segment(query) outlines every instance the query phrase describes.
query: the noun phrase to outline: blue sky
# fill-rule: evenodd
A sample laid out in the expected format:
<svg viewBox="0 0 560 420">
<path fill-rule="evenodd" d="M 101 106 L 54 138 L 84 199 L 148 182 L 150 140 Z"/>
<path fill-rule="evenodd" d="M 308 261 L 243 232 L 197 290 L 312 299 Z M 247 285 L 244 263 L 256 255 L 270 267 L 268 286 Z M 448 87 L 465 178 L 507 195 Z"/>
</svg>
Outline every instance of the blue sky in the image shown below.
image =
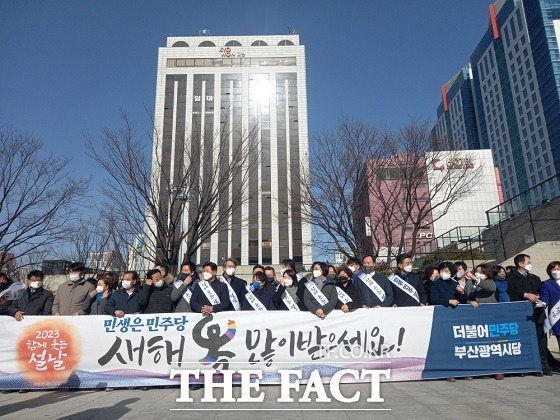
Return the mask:
<svg viewBox="0 0 560 420">
<path fill-rule="evenodd" d="M 98 134 L 102 126 L 117 127 L 119 109 L 124 109 L 140 127 L 148 128 L 144 106 L 153 110 L 156 78 L 157 48 L 165 45 L 166 36 L 196 35 L 205 27 L 214 35 L 277 34 L 287 33 L 287 24 L 297 29 L 307 54 L 309 134 L 333 126 L 341 113 L 383 126 L 396 128 L 412 116 L 433 120 L 440 100 L 440 86 L 465 65 L 488 24 L 488 0 L 376 1 L 290 1 L 131 1 L 56 1 L 2 0 L 0 4 L 0 125 L 7 123 L 34 134 L 43 141 L 47 150 L 73 157 L 73 165 L 77 173 L 99 177 L 99 172 L 84 154 L 84 134 Z"/>
</svg>

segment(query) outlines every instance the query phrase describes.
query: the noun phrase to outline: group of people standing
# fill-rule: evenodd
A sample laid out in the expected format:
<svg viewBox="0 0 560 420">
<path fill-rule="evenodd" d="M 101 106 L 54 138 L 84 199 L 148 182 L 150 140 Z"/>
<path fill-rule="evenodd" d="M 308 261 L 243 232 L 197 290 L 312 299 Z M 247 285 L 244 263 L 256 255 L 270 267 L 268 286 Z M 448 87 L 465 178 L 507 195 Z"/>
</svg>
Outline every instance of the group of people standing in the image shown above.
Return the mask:
<svg viewBox="0 0 560 420">
<path fill-rule="evenodd" d="M 297 272 L 295 261 L 289 259 L 283 260 L 280 276 L 269 266 L 254 265 L 250 283 L 236 276 L 237 262 L 233 259 L 226 259 L 219 274 L 216 263 L 208 262 L 199 267 L 190 261 L 183 262 L 178 277 L 172 276 L 165 265 L 159 264 L 147 272 L 144 283 L 136 271 L 125 271 L 121 279 L 116 273 L 108 273 L 96 280 L 85 276 L 84 263 L 72 263 L 68 270 L 68 281 L 60 285 L 55 295 L 43 287 L 44 274 L 36 269 L 28 274 L 27 288 L 17 300 L 0 302 L 0 315 L 9 315 L 20 321 L 27 315 L 109 315 L 120 317 L 130 314 L 150 313 L 194 312 L 206 315 L 217 312 L 243 310 L 263 311 L 271 310 L 308 311 L 323 319 L 334 310 L 349 312 L 361 308 L 401 307 L 437 305 L 454 308 L 460 304 L 469 304 L 476 308 L 481 303 L 495 303 L 526 300 L 532 303 L 542 365 L 542 375 L 551 375 L 550 356 L 547 347 L 547 332 L 551 331 L 560 340 L 560 261 L 552 261 L 547 268 L 549 279 L 543 282 L 532 271 L 531 258 L 523 253 L 514 258 L 514 266 L 506 267 L 479 264 L 471 273 L 464 262 L 442 262 L 436 267 L 427 267 L 422 274 L 413 272 L 412 257 L 406 253 L 396 257 L 396 270 L 387 276 L 376 270 L 376 257 L 368 254 L 361 259 L 349 258 L 344 265 L 337 267 L 318 261 L 313 263 L 311 276 L 307 279 Z M 0 272 L 0 291 L 9 286 L 10 279 Z"/>
</svg>

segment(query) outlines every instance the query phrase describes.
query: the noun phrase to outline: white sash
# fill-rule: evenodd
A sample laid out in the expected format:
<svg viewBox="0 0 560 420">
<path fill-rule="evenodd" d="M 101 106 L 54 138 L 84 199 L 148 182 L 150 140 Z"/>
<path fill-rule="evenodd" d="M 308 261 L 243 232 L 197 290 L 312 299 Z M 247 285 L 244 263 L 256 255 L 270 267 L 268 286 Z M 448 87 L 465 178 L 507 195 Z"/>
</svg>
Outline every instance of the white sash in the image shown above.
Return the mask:
<svg viewBox="0 0 560 420">
<path fill-rule="evenodd" d="M 545 332 L 547 332 L 551 330 L 556 323 L 560 318 L 560 301 L 550 309 L 548 316 L 545 320 L 544 325 Z"/>
<path fill-rule="evenodd" d="M 183 297 L 186 301 L 186 302 L 190 304 L 190 299 L 191 301 L 192 294 L 191 290 L 187 287 L 183 295 Z M 176 280 L 174 283 L 174 285 L 178 290 L 183 283 L 183 281 L 182 280 Z"/>
<path fill-rule="evenodd" d="M 338 299 L 344 304 L 346 304 L 353 301 L 347 293 L 339 287 L 336 287 L 336 288 L 338 295 Z"/>
<path fill-rule="evenodd" d="M 316 301 L 320 303 L 323 306 L 327 304 L 329 302 L 325 295 L 321 292 L 315 283 L 311 280 L 305 283 L 305 285 L 308 291 L 312 294 Z"/>
<path fill-rule="evenodd" d="M 385 300 L 386 296 L 384 291 L 377 283 L 372 277 L 364 272 L 363 272 L 357 276 L 375 293 L 375 294 L 379 299 L 382 303 Z"/>
<path fill-rule="evenodd" d="M 420 303 L 419 296 L 417 290 L 411 285 L 400 277 L 395 274 L 391 274 L 388 278 L 393 284 L 406 293 L 414 299 L 419 303 Z"/>
<path fill-rule="evenodd" d="M 230 284 L 223 276 L 218 276 L 217 279 L 223 283 L 225 283 L 228 288 L 228 292 L 230 300 L 231 303 L 235 310 L 240 310 L 240 304 L 237 296 Z"/>
<path fill-rule="evenodd" d="M 211 305 L 216 305 L 221 303 L 219 297 L 218 297 L 208 281 L 204 280 L 203 280 L 199 282 L 198 283 L 201 289 L 209 301 L 210 301 Z"/>
<path fill-rule="evenodd" d="M 285 290 L 284 292 L 281 299 L 288 309 L 288 310 L 293 311 L 300 311 L 300 310 L 296 303 L 289 293 Z"/>
<path fill-rule="evenodd" d="M 245 299 L 250 303 L 254 310 L 259 311 L 267 311 L 267 310 L 257 297 L 255 296 L 251 290 L 250 286 L 246 286 L 247 292 L 246 296 L 245 294 Z"/>
</svg>

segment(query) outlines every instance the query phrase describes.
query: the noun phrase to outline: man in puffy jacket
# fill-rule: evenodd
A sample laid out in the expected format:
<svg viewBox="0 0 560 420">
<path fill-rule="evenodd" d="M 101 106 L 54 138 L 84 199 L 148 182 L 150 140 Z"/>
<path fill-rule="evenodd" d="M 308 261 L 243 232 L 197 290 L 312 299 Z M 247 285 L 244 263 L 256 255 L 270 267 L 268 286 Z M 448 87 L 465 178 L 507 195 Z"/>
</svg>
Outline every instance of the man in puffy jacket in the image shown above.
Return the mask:
<svg viewBox="0 0 560 420">
<path fill-rule="evenodd" d="M 118 317 L 124 317 L 125 314 L 136 314 L 141 313 L 143 308 L 140 304 L 139 297 L 144 293 L 142 289 L 139 285 L 139 274 L 134 271 L 128 271 L 124 273 L 122 284 L 122 288 L 117 290 L 112 293 L 107 302 L 104 309 L 106 314 Z"/>
<path fill-rule="evenodd" d="M 163 313 L 169 313 L 173 312 L 173 303 L 171 298 L 171 294 L 173 286 L 169 286 L 162 275 L 160 270 L 156 269 L 148 271 L 146 275 L 147 279 L 142 289 L 143 293 L 139 294 L 139 305 L 144 308 L 144 314 Z"/>
</svg>

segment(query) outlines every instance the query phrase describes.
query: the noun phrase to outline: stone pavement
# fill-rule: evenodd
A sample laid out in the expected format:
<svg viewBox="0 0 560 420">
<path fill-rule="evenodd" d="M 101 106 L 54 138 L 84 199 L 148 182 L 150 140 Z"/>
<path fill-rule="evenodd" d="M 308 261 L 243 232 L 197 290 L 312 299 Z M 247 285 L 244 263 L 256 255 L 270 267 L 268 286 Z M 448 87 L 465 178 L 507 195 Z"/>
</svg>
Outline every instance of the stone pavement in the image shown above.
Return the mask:
<svg viewBox="0 0 560 420">
<path fill-rule="evenodd" d="M 477 378 L 473 381 L 458 380 L 453 384 L 443 380 L 414 382 L 381 383 L 381 396 L 385 399 L 385 403 L 370 403 L 364 402 L 370 392 L 370 384 L 341 385 L 342 394 L 348 397 L 358 390 L 362 393 L 361 402 L 350 404 L 334 403 L 279 403 L 275 400 L 280 396 L 280 386 L 260 386 L 266 395 L 264 403 L 201 403 L 202 390 L 191 392 L 195 403 L 178 403 L 174 400 L 179 396 L 179 388 L 155 388 L 147 391 L 135 390 L 116 390 L 108 393 L 103 390 L 59 391 L 0 394 L 0 419 L 65 419 L 72 420 L 91 419 L 108 420 L 120 418 L 127 419 L 167 419 L 184 418 L 212 420 L 240 418 L 244 420 L 269 419 L 311 420 L 348 419 L 462 419 L 491 418 L 502 419 L 557 418 L 560 411 L 560 375 L 538 378 L 533 376 L 519 377 L 507 377 L 503 382 L 490 378 Z M 224 411 L 172 411 L 171 408 L 192 409 L 219 409 Z M 390 411 L 355 411 L 364 408 L 390 409 Z M 262 409 L 283 409 L 288 408 L 297 411 L 275 411 Z M 233 397 L 239 397 L 240 388 L 235 387 Z M 253 411 L 233 411 L 250 407 Z M 299 411 L 303 409 L 322 409 L 319 411 Z M 222 394 L 216 391 L 216 397 Z"/>
</svg>

